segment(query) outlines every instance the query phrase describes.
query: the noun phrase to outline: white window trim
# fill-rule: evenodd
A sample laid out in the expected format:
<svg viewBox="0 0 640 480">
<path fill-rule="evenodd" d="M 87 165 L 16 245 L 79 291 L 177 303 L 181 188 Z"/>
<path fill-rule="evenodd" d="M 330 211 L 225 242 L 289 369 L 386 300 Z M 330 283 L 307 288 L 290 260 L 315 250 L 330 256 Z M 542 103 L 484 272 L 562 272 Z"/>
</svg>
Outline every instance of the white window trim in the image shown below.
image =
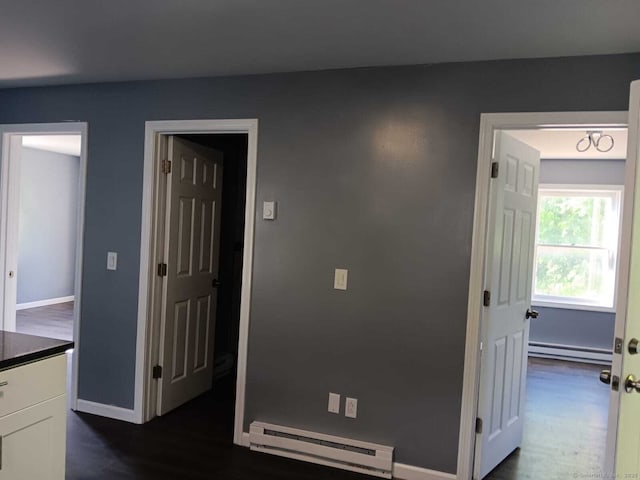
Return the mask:
<svg viewBox="0 0 640 480">
<path fill-rule="evenodd" d="M 544 295 L 535 295 L 535 289 L 532 293 L 532 304 L 536 306 L 552 308 L 612 313 L 616 313 L 616 306 L 618 283 L 618 272 L 620 260 L 620 251 L 621 233 L 620 231 L 623 211 L 624 185 L 600 184 L 553 184 L 545 183 L 538 186 L 539 192 L 543 190 L 556 190 L 560 191 L 565 190 L 572 190 L 578 192 L 592 193 L 599 190 L 603 192 L 613 192 L 617 194 L 619 203 L 618 212 L 618 238 L 616 252 L 616 262 L 614 276 L 613 303 L 612 307 L 597 305 L 591 305 L 584 301 L 577 299 L 574 301 L 564 299 L 564 298 L 556 300 Z M 538 228 L 539 215 L 536 221 L 536 231 Z M 536 259 L 537 257 L 537 231 L 536 233 Z M 535 277 L 533 280 L 535 286 Z"/>
</svg>

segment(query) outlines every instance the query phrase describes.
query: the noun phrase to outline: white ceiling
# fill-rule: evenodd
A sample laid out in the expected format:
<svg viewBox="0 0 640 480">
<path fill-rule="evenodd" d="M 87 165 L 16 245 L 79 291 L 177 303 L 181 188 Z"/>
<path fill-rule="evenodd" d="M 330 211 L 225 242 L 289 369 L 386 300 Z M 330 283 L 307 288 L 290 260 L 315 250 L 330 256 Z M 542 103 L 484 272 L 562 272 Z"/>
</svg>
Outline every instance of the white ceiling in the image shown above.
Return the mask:
<svg viewBox="0 0 640 480">
<path fill-rule="evenodd" d="M 111 0 L 102 2 L 81 0 L 6 0 L 0 7 L 0 87 L 101 81 L 224 75 L 460 61 L 640 52 L 640 1 L 635 0 L 378 0 Z"/>
<path fill-rule="evenodd" d="M 603 134 L 612 135 L 614 142 L 614 147 L 608 152 L 600 152 L 596 149 L 593 146 L 583 153 L 577 151 L 576 145 L 586 134 L 586 130 L 504 130 L 510 135 L 528 144 L 541 152 L 541 158 L 558 159 L 625 159 L 627 148 L 627 129 L 605 130 L 601 130 Z"/>
<path fill-rule="evenodd" d="M 22 145 L 26 147 L 74 156 L 80 156 L 81 150 L 81 136 L 77 135 L 26 135 L 22 137 Z"/>
</svg>

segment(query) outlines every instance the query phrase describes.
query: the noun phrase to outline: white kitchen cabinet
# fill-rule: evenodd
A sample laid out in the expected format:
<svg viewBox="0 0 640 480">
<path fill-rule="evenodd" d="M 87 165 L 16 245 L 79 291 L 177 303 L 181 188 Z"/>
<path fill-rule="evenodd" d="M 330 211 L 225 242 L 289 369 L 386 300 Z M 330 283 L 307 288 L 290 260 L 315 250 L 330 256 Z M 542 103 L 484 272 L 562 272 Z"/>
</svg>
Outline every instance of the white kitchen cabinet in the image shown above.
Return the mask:
<svg viewBox="0 0 640 480">
<path fill-rule="evenodd" d="M 63 354 L 6 370 L 0 372 L 0 480 L 65 480 L 66 429 L 66 398 L 65 389 L 66 359 Z"/>
</svg>

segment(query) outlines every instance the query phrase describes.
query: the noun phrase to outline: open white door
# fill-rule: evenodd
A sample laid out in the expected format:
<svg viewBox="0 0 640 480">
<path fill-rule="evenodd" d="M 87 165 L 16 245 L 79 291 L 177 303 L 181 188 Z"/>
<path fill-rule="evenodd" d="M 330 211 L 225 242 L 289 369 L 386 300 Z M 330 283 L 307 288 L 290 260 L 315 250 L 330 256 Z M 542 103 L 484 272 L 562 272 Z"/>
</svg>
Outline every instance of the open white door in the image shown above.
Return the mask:
<svg viewBox="0 0 640 480">
<path fill-rule="evenodd" d="M 168 150 L 171 169 L 167 179 L 166 234 L 165 243 L 166 275 L 164 283 L 160 346 L 160 355 L 162 374 L 159 380 L 158 414 L 162 415 L 210 389 L 212 385 L 213 374 L 215 313 L 216 315 L 220 236 L 220 214 L 222 187 L 222 153 L 171 135 L 168 140 Z"/>
<path fill-rule="evenodd" d="M 633 205 L 633 209 L 625 210 L 625 218 L 632 217 L 632 224 L 630 246 L 631 251 L 628 282 L 628 292 L 621 292 L 619 298 L 627 298 L 625 314 L 616 316 L 616 334 L 624 335 L 622 343 L 621 370 L 616 369 L 615 354 L 613 372 L 621 371 L 619 378 L 619 393 L 615 391 L 616 381 L 612 382 L 615 386 L 611 393 L 609 429 L 614 428 L 617 419 L 617 439 L 609 437 L 608 451 L 615 451 L 615 478 L 640 478 L 640 353 L 640 346 L 634 349 L 634 339 L 640 339 L 640 197 L 637 193 L 640 182 L 637 165 L 640 160 L 640 80 L 632 83 L 629 110 L 629 117 L 627 162 L 626 205 Z M 619 301 L 620 310 L 624 309 L 624 303 Z M 621 278 L 621 284 L 626 279 Z"/>
<path fill-rule="evenodd" d="M 479 425 L 475 451 L 474 478 L 481 479 L 521 444 L 523 431 L 529 325 L 530 309 L 540 157 L 540 152 L 501 131 L 496 133 L 494 167 L 489 208 L 487 248 L 485 260 L 485 304 L 481 327 L 482 348 L 478 408 Z"/>
<path fill-rule="evenodd" d="M 16 313 L 17 289 L 19 230 L 20 177 L 22 146 L 22 135 L 8 135 L 4 138 L 8 141 L 8 148 L 3 154 L 3 162 L 2 176 L 6 179 L 2 189 L 5 193 L 3 200 L 5 205 L 2 213 L 4 224 L 2 230 L 6 232 L 3 244 L 5 249 L 0 254 L 4 258 L 3 303 L 3 316 L 1 324 L 4 331 L 16 331 Z"/>
</svg>

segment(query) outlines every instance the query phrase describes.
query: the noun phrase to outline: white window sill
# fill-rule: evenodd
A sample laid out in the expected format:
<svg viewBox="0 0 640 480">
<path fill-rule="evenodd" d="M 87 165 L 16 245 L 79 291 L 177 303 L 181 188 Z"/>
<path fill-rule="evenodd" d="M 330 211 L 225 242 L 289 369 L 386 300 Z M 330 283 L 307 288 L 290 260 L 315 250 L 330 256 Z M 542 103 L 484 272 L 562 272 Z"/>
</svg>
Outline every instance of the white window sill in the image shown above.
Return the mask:
<svg viewBox="0 0 640 480">
<path fill-rule="evenodd" d="M 576 310 L 581 311 L 588 311 L 608 313 L 616 313 L 616 309 L 613 307 L 608 307 L 593 305 L 581 304 L 577 304 L 565 302 L 560 302 L 544 301 L 533 299 L 531 304 L 535 307 L 537 306 L 544 307 L 562 309 Z"/>
</svg>

